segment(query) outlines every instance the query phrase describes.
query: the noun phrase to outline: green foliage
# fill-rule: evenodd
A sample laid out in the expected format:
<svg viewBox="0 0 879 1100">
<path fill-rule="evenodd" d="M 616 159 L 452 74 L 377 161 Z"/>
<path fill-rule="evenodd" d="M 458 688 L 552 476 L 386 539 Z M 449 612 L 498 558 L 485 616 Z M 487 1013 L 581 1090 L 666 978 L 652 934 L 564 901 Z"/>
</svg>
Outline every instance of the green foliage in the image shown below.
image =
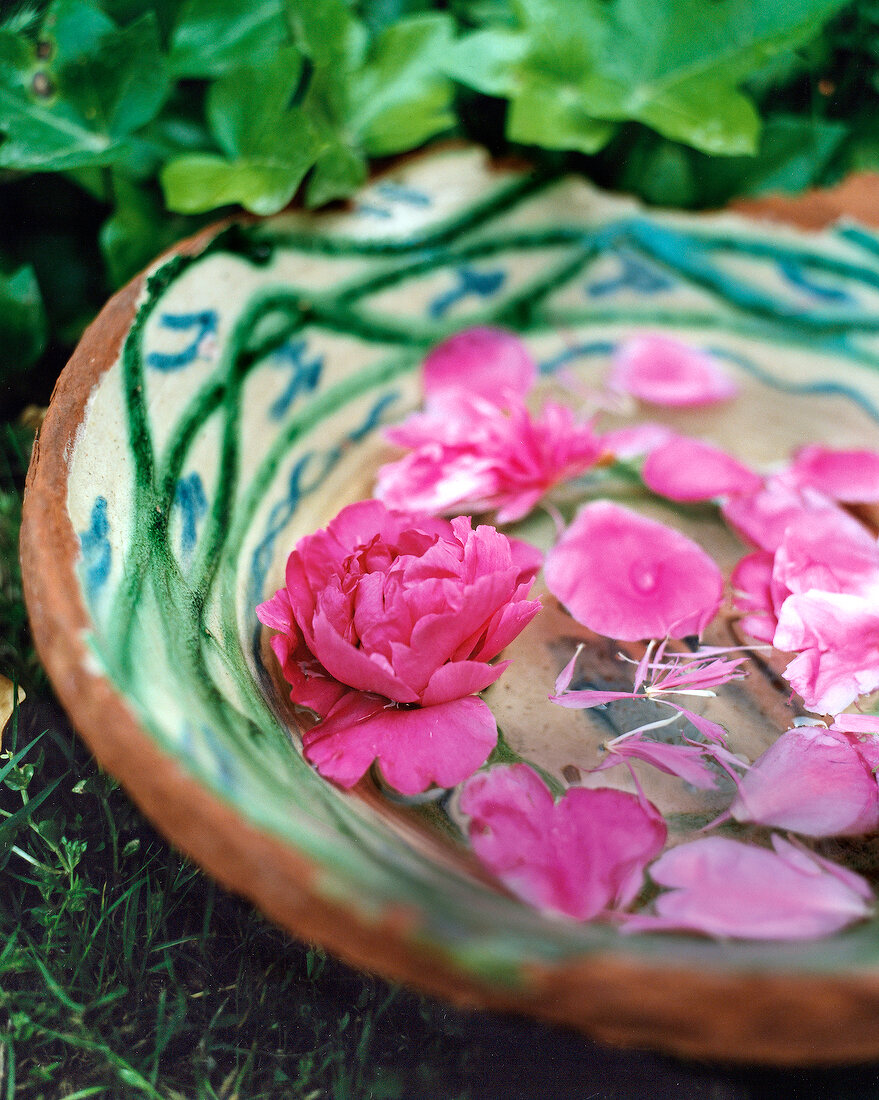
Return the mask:
<svg viewBox="0 0 879 1100">
<path fill-rule="evenodd" d="M 262 215 L 280 209 L 299 194 L 309 207 L 348 197 L 366 180 L 371 159 L 408 151 L 443 134 L 477 137 L 498 152 L 519 151 L 554 167 L 584 171 L 605 186 L 623 188 L 655 202 L 688 206 L 720 205 L 734 195 L 829 184 L 851 169 L 879 167 L 875 120 L 879 105 L 879 4 L 874 0 L 803 0 L 757 5 L 745 0 L 453 0 L 150 0 L 21 0 L 0 10 L 0 187 L 6 199 L 0 233 L 0 386 L 49 347 L 48 379 L 85 323 L 109 293 L 176 240 L 237 205 Z M 15 186 L 37 174 L 51 180 L 63 206 L 77 193 L 84 212 L 47 233 L 55 208 L 38 213 Z"/>
<path fill-rule="evenodd" d="M 5 901 L 0 910 L 0 1080 L 4 1097 L 43 1100 L 64 1096 L 204 1100 L 240 1096 L 253 1100 L 295 1097 L 401 1098 L 415 1094 L 461 1100 L 467 1021 L 378 981 L 356 975 L 317 951 L 297 944 L 266 923 L 247 903 L 229 897 L 161 841 L 111 780 L 98 770 L 56 712 L 24 703 L 7 727 L 0 759 L 0 873 Z"/>
<path fill-rule="evenodd" d="M 33 267 L 27 264 L 8 276 L 0 274 L 0 372 L 17 372 L 30 365 L 44 350 L 47 332 L 46 319 L 42 298 Z"/>
</svg>

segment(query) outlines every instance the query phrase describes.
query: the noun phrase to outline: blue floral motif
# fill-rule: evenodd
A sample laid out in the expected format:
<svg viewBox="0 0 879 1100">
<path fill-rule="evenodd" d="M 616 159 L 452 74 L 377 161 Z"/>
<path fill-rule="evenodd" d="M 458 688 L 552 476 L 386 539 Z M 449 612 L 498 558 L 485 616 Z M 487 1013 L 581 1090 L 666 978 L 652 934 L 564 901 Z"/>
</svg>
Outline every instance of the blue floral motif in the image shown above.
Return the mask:
<svg viewBox="0 0 879 1100">
<path fill-rule="evenodd" d="M 112 553 L 109 537 L 108 502 L 104 496 L 98 496 L 92 508 L 89 528 L 79 535 L 82 552 L 85 577 L 85 591 L 90 604 L 94 602 L 106 582 L 110 572 L 112 561 Z"/>
<path fill-rule="evenodd" d="M 642 258 L 626 250 L 621 250 L 617 255 L 621 269 L 617 276 L 586 286 L 586 292 L 590 297 L 597 298 L 609 296 L 621 290 L 628 289 L 648 296 L 674 287 L 673 280 L 646 263 Z"/>
<path fill-rule="evenodd" d="M 374 193 L 390 205 L 382 205 L 370 202 L 362 202 L 357 205 L 357 212 L 376 218 L 391 219 L 394 215 L 393 205 L 402 204 L 417 207 L 426 208 L 432 206 L 432 199 L 428 194 L 412 187 L 387 181 L 377 186 Z"/>
<path fill-rule="evenodd" d="M 472 295 L 484 298 L 490 298 L 502 288 L 506 280 L 506 272 L 501 269 L 485 272 L 481 272 L 469 266 L 463 265 L 456 269 L 457 282 L 455 286 L 437 296 L 428 306 L 429 317 L 437 320 L 442 318 L 459 302 Z"/>
<path fill-rule="evenodd" d="M 190 343 L 177 353 L 150 352 L 145 359 L 150 368 L 163 372 L 173 372 L 187 367 L 199 357 L 199 347 L 204 336 L 216 334 L 218 326 L 218 313 L 212 309 L 198 312 L 179 314 L 162 314 L 158 322 L 160 326 L 172 331 L 186 331 L 194 328 L 195 333 Z"/>
<path fill-rule="evenodd" d="M 274 364 L 282 368 L 291 369 L 290 381 L 282 394 L 270 407 L 269 414 L 272 419 L 281 421 L 299 395 L 312 392 L 318 387 L 325 360 L 323 354 L 307 358 L 307 340 L 302 338 L 287 343 L 277 350 L 273 358 Z"/>
<path fill-rule="evenodd" d="M 208 503 L 202 480 L 198 472 L 194 472 L 178 481 L 173 504 L 181 512 L 181 528 L 180 545 L 183 558 L 188 559 L 191 555 L 197 542 L 198 523 L 207 513 Z"/>
</svg>

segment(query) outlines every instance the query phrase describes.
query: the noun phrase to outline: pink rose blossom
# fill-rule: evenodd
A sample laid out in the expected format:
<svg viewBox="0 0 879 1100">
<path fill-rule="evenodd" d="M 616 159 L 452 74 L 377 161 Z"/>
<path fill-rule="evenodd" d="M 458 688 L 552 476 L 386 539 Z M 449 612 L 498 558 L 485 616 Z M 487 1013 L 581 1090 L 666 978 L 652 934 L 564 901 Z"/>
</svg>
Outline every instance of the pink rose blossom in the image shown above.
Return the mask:
<svg viewBox="0 0 879 1100">
<path fill-rule="evenodd" d="M 683 502 L 699 502 L 733 494 L 754 493 L 762 487 L 762 477 L 720 449 L 700 440 L 682 436 L 674 436 L 650 451 L 643 467 L 642 476 L 647 487 L 656 493 L 672 500 Z"/>
<path fill-rule="evenodd" d="M 324 529 L 301 539 L 287 561 L 285 587 L 256 609 L 259 620 L 279 632 L 270 640 L 295 702 L 314 711 L 322 720 L 303 735 L 304 754 L 328 778 L 350 787 L 376 759 L 388 784 L 408 795 L 434 784 L 454 786 L 482 764 L 496 741 L 496 723 L 486 703 L 474 696 L 499 677 L 507 663 L 489 664 L 535 615 L 540 605 L 526 596 L 540 563 L 538 552 L 483 525 L 473 530 L 469 516 L 449 521 L 387 510 L 379 501 L 367 500 L 348 506 Z"/>
<path fill-rule="evenodd" d="M 628 339 L 617 349 L 608 381 L 610 389 L 629 394 L 647 403 L 664 406 L 701 406 L 730 399 L 738 394 L 738 386 L 715 358 L 676 339 L 657 333 L 644 333 Z"/>
<path fill-rule="evenodd" d="M 860 876 L 778 836 L 772 836 L 774 851 L 721 837 L 702 838 L 669 850 L 649 870 L 655 884 L 669 889 L 654 902 L 654 912 L 624 918 L 623 931 L 688 930 L 722 938 L 781 940 L 805 940 L 831 935 L 851 923 L 872 915 L 872 892 L 867 882 Z"/>
<path fill-rule="evenodd" d="M 641 888 L 645 866 L 662 850 L 668 833 L 663 818 L 648 800 L 618 790 L 571 788 L 556 803 L 546 785 L 529 766 L 520 764 L 494 767 L 469 779 L 461 790 L 460 810 L 470 818 L 469 835 L 473 849 L 482 863 L 522 900 L 540 909 L 586 921 L 631 903 Z"/>
<path fill-rule="evenodd" d="M 585 506 L 546 558 L 545 576 L 548 589 L 564 604 L 575 619 L 597 633 L 623 640 L 687 636 L 701 633 L 717 612 L 723 597 L 723 578 L 717 565 L 704 550 L 681 533 L 609 501 L 599 500 Z"/>
<path fill-rule="evenodd" d="M 552 487 L 593 467 L 606 451 L 591 423 L 578 421 L 568 407 L 548 402 L 539 416 L 533 417 L 518 396 L 508 395 L 505 409 L 486 399 L 459 392 L 453 406 L 442 412 L 429 411 L 385 432 L 393 443 L 414 448 L 408 456 L 379 468 L 375 494 L 389 506 L 437 513 L 497 511 L 498 523 L 514 522 L 527 514 Z"/>
<path fill-rule="evenodd" d="M 863 740 L 854 734 L 817 726 L 802 726 L 786 731 L 757 759 L 739 783 L 738 793 L 729 811 L 735 820 L 786 829 L 813 837 L 858 835 L 879 829 L 879 789 L 873 769 L 879 761 L 879 739 L 874 735 Z"/>
<path fill-rule="evenodd" d="M 526 396 L 535 384 L 538 372 L 536 363 L 522 340 L 514 334 L 499 328 L 485 326 L 471 328 L 452 335 L 433 348 L 425 358 L 423 366 L 423 383 L 427 408 L 448 407 L 453 413 L 460 393 L 481 398 L 497 405 L 505 404 L 508 399 Z"/>
<path fill-rule="evenodd" d="M 879 608 L 875 597 L 812 590 L 788 597 L 782 605 L 773 644 L 782 651 L 798 653 L 785 669 L 785 677 L 811 711 L 821 714 L 838 714 L 863 694 L 875 691 L 879 686 Z"/>
<path fill-rule="evenodd" d="M 790 469 L 791 478 L 799 485 L 817 490 L 832 499 L 852 503 L 879 503 L 879 453 L 865 449 L 839 450 L 817 445 L 808 445 L 798 451 Z"/>
</svg>

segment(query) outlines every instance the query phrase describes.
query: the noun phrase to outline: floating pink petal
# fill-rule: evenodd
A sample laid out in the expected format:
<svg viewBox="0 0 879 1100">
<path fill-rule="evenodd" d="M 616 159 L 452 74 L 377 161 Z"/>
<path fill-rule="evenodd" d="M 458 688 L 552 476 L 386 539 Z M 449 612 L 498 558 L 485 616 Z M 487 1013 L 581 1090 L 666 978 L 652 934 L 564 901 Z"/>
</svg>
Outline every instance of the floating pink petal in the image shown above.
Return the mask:
<svg viewBox="0 0 879 1100">
<path fill-rule="evenodd" d="M 794 485 L 786 475 L 777 475 L 767 479 L 762 488 L 755 492 L 733 495 L 723 503 L 721 510 L 725 520 L 747 543 L 773 553 L 783 540 L 786 529 L 795 520 L 803 516 L 825 515 L 837 522 L 840 528 L 860 526 L 856 520 L 826 496 L 814 489 Z"/>
<path fill-rule="evenodd" d="M 791 592 L 799 594 L 816 589 L 829 592 L 846 592 L 865 595 L 872 591 L 879 593 L 879 544 L 874 536 L 857 522 L 839 523 L 835 514 L 825 512 L 797 517 L 787 526 L 783 540 L 775 553 L 772 575 L 773 598 L 778 607 Z"/>
<path fill-rule="evenodd" d="M 773 837 L 774 851 L 721 837 L 708 837 L 678 846 L 665 853 L 650 869 L 651 879 L 669 891 L 659 896 L 654 904 L 655 914 L 638 914 L 625 920 L 623 931 L 688 930 L 722 938 L 781 940 L 805 940 L 831 935 L 853 922 L 872 915 L 872 890 L 862 877 L 778 836 Z"/>
<path fill-rule="evenodd" d="M 782 605 L 773 644 L 782 651 L 798 653 L 785 670 L 785 677 L 810 710 L 820 714 L 838 714 L 862 695 L 879 689 L 879 607 L 875 599 L 852 594 L 810 591 L 788 597 Z"/>
<path fill-rule="evenodd" d="M 681 436 L 675 436 L 650 451 L 643 467 L 642 476 L 645 483 L 653 492 L 676 501 L 687 502 L 705 501 L 734 494 L 754 493 L 762 487 L 762 478 L 743 464 L 717 447 L 700 440 Z"/>
<path fill-rule="evenodd" d="M 477 396 L 497 405 L 504 404 L 509 397 L 524 397 L 534 385 L 538 371 L 536 363 L 522 340 L 512 332 L 499 328 L 485 326 L 467 329 L 451 336 L 432 349 L 425 358 L 423 366 L 423 383 L 427 407 L 453 407 L 459 395 Z"/>
<path fill-rule="evenodd" d="M 879 791 L 871 760 L 865 755 L 859 738 L 840 731 L 813 726 L 804 726 L 789 730 L 780 737 L 757 759 L 741 781 L 730 812 L 735 820 L 786 829 L 813 837 L 859 835 L 879 829 Z"/>
<path fill-rule="evenodd" d="M 618 790 L 571 788 L 556 804 L 541 778 L 526 764 L 490 768 L 466 781 L 460 795 L 460 810 L 470 818 L 469 837 L 478 859 L 518 897 L 539 909 L 585 921 L 631 903 L 641 888 L 645 866 L 662 850 L 668 833 L 661 815 L 648 801 Z"/>
<path fill-rule="evenodd" d="M 450 521 L 389 510 L 372 499 L 344 508 L 327 528 L 301 539 L 287 560 L 286 586 L 257 608 L 258 618 L 277 632 L 270 640 L 295 703 L 310 708 L 323 720 L 303 736 L 305 754 L 328 777 L 345 786 L 355 783 L 376 759 L 388 783 L 407 794 L 422 790 L 432 783 L 455 785 L 483 763 L 496 740 L 496 727 L 489 708 L 474 696 L 501 675 L 506 664 L 489 664 L 539 610 L 539 604 L 527 596 L 540 562 L 535 551 L 488 526 L 473 528 L 469 516 Z"/>
<path fill-rule="evenodd" d="M 695 543 L 677 531 L 608 501 L 597 501 L 584 507 L 547 557 L 544 576 L 551 592 L 564 604 L 575 619 L 597 633 L 623 640 L 685 636 L 701 633 L 717 612 L 723 596 L 723 578 L 715 562 Z"/>
<path fill-rule="evenodd" d="M 645 333 L 627 340 L 617 349 L 608 381 L 610 389 L 630 394 L 647 403 L 664 406 L 700 406 L 731 399 L 738 394 L 738 386 L 715 358 L 676 339 L 657 333 Z"/>
<path fill-rule="evenodd" d="M 790 470 L 791 477 L 799 484 L 819 491 L 832 499 L 852 503 L 879 503 L 879 452 L 863 449 L 833 449 L 819 445 L 808 445 L 798 450 Z"/>
<path fill-rule="evenodd" d="M 674 437 L 674 433 L 664 425 L 651 422 L 642 422 L 634 425 L 608 431 L 602 435 L 602 441 L 607 451 L 619 459 L 623 460 L 648 454 L 657 447 Z"/>
</svg>

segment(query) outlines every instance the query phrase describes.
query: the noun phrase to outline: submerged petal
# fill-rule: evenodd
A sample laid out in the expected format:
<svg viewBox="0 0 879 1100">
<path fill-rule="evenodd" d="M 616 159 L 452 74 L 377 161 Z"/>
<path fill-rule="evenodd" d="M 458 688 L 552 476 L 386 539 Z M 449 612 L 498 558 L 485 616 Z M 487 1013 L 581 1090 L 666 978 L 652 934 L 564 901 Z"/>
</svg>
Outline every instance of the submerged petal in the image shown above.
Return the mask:
<svg viewBox="0 0 879 1100">
<path fill-rule="evenodd" d="M 813 726 L 804 726 L 788 730 L 757 759 L 741 781 L 730 812 L 735 820 L 786 829 L 813 837 L 858 835 L 875 830 L 879 825 L 879 786 L 870 766 L 859 751 L 857 741 L 844 733 Z"/>
<path fill-rule="evenodd" d="M 852 503 L 879 503 L 879 452 L 863 449 L 834 449 L 816 444 L 803 447 L 797 453 L 790 469 L 791 476 L 798 484 L 816 489 L 832 499 Z"/>
</svg>

